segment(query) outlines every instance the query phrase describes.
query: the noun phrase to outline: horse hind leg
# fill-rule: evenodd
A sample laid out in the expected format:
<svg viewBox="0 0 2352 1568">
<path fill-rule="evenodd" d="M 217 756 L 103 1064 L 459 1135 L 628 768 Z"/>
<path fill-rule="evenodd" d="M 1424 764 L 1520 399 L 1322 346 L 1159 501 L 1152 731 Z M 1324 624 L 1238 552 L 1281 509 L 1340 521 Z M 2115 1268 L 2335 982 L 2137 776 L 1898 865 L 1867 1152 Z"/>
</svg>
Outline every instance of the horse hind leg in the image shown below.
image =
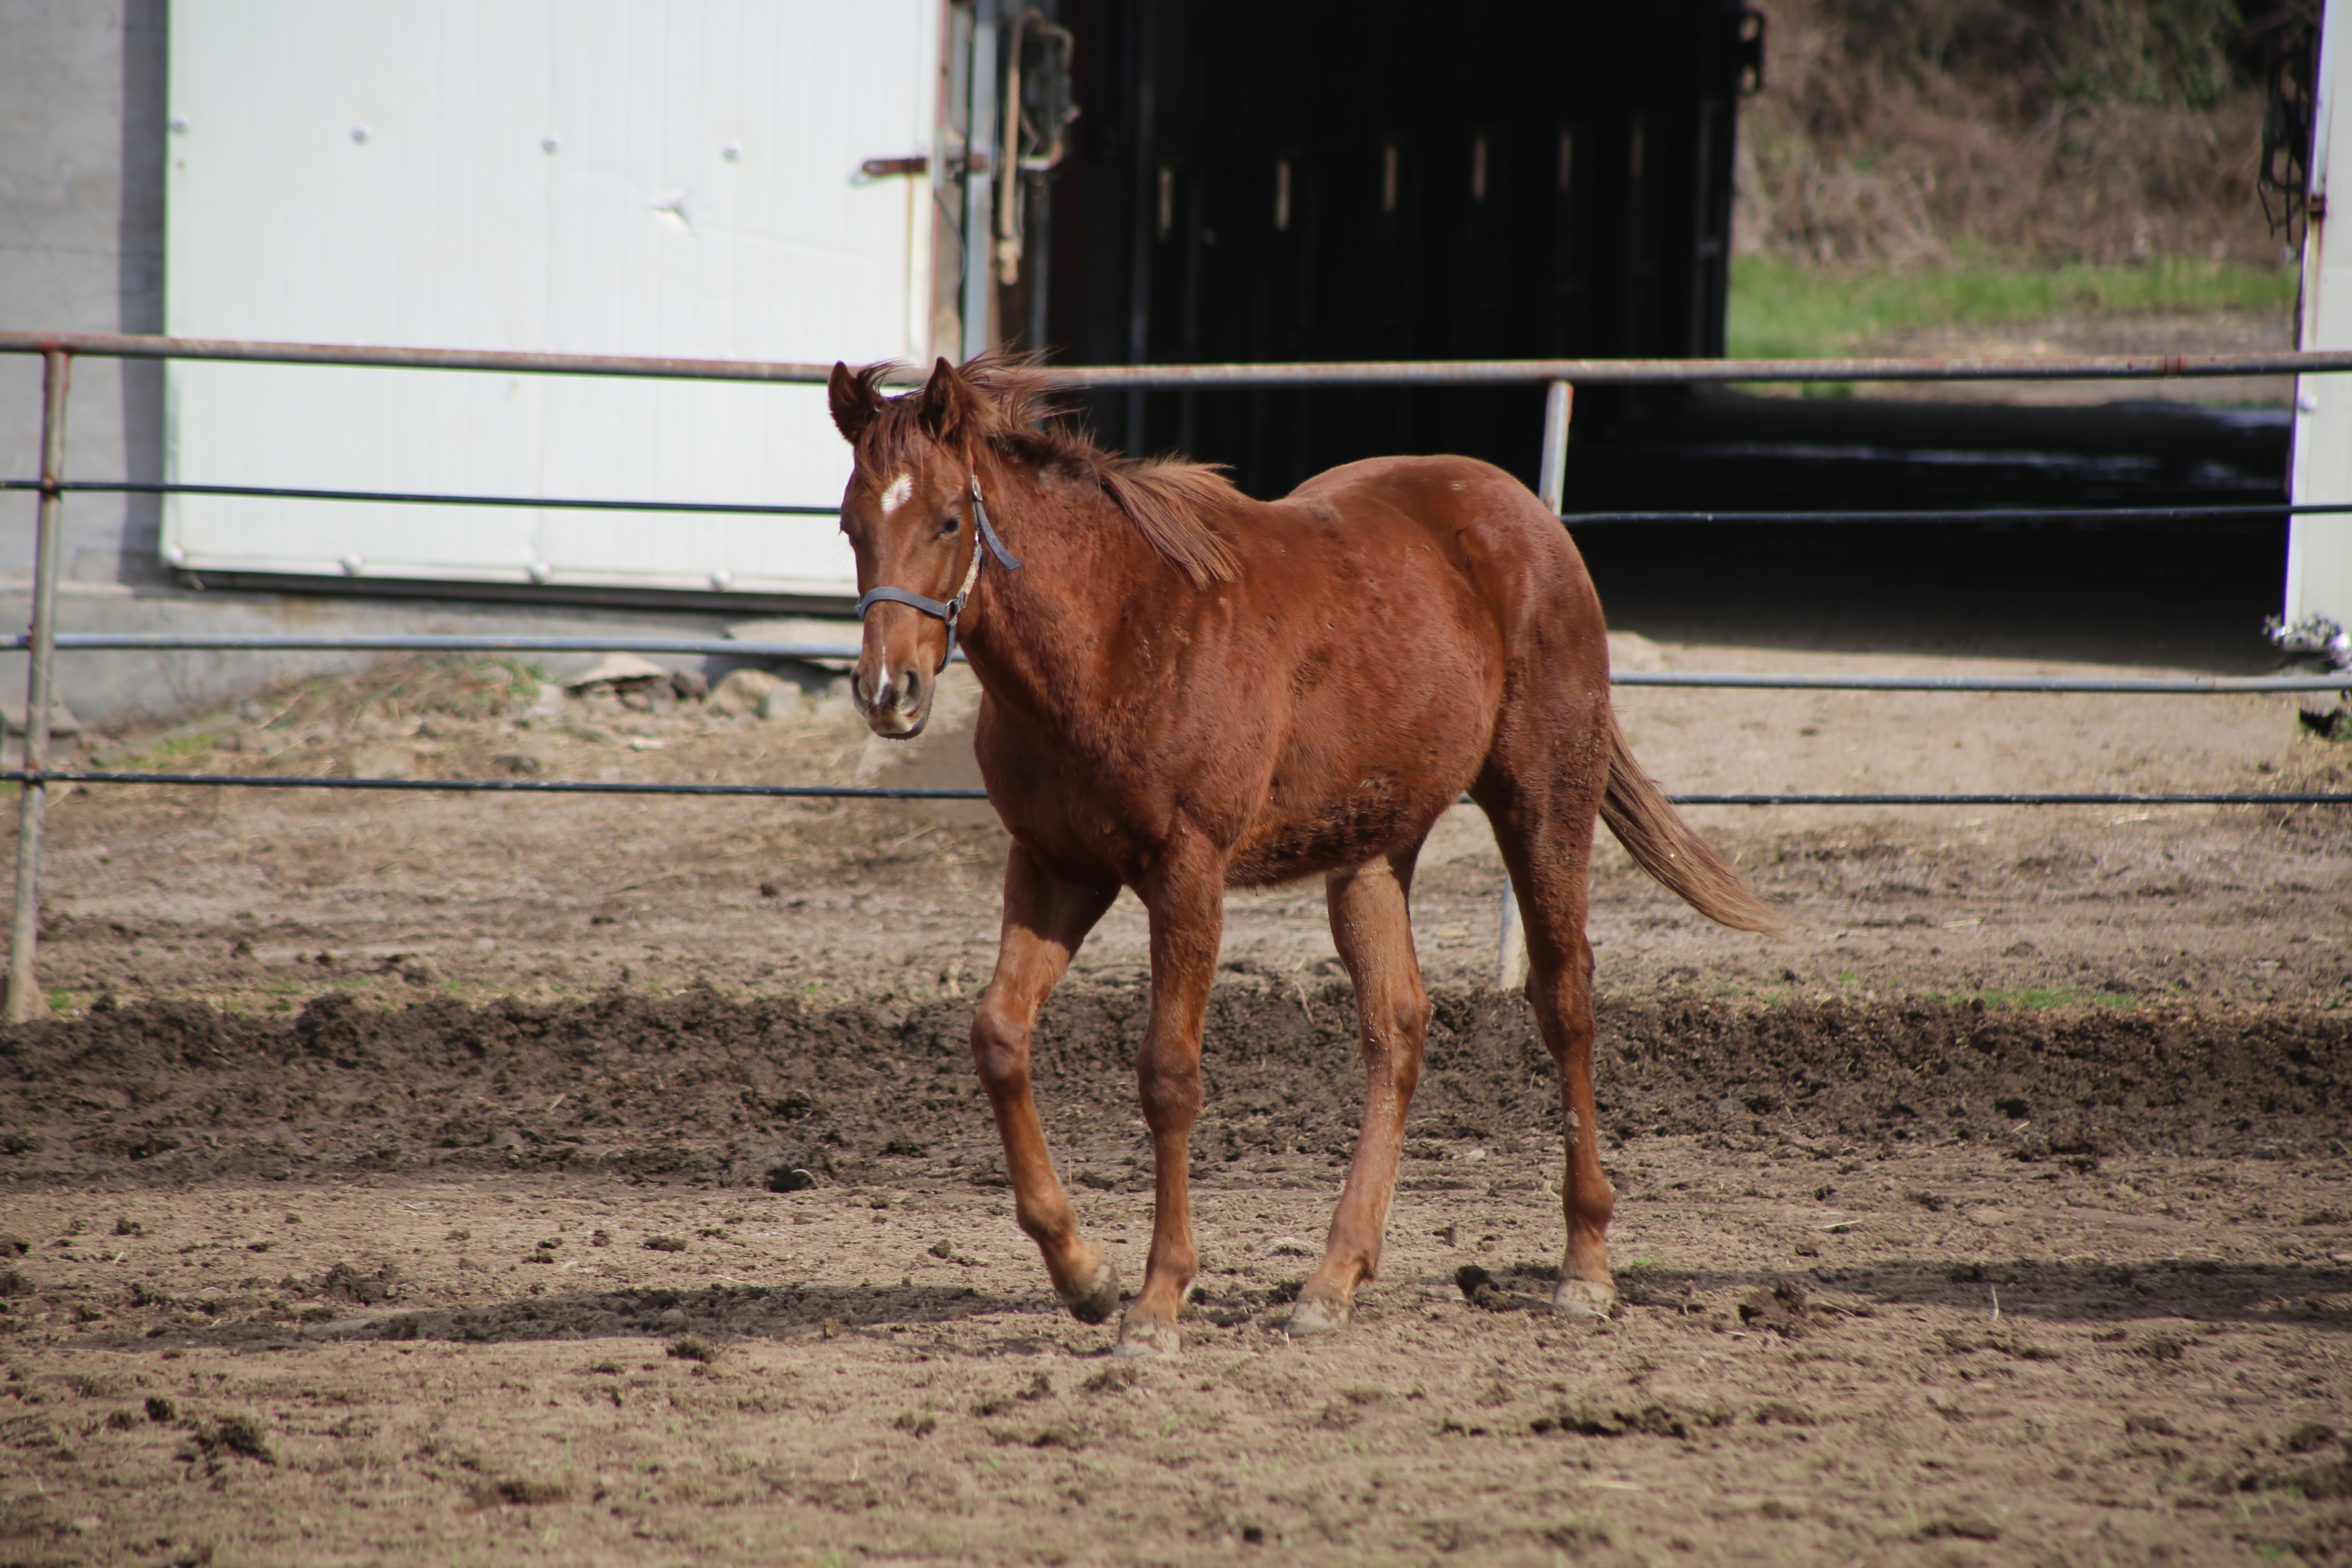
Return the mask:
<svg viewBox="0 0 2352 1568">
<path fill-rule="evenodd" d="M 1029 1067 L 1031 1028 L 1045 997 L 1066 971 L 1077 947 L 1116 896 L 1116 885 L 1106 890 L 1053 878 L 1017 845 L 1008 859 L 1002 938 L 996 969 L 975 1013 L 971 1034 L 975 1062 L 1002 1139 L 1019 1226 L 1038 1244 L 1056 1294 L 1080 1321 L 1106 1321 L 1119 1308 L 1120 1291 L 1116 1268 L 1080 1237 L 1076 1214 L 1055 1172 L 1033 1097 Z"/>
<path fill-rule="evenodd" d="M 1526 817 L 1511 812 L 1493 813 L 1498 843 L 1518 897 L 1530 962 L 1527 991 L 1541 1036 L 1560 1073 L 1565 1150 L 1561 1194 L 1567 1237 L 1553 1306 L 1571 1317 L 1601 1317 L 1612 1312 L 1616 1299 L 1605 1236 L 1613 1210 L 1614 1193 L 1601 1167 L 1593 1080 L 1593 960 L 1585 928 L 1589 904 L 1589 863 L 1597 801 Z"/>
<path fill-rule="evenodd" d="M 1335 942 L 1355 986 L 1368 1087 L 1360 1130 L 1349 1174 L 1332 1221 L 1322 1262 L 1301 1290 L 1286 1331 L 1294 1336 L 1338 1330 L 1351 1318 L 1355 1288 L 1376 1275 L 1409 1105 L 1419 1080 L 1430 1008 L 1412 946 L 1408 891 L 1416 846 L 1390 859 L 1329 875 L 1326 893 Z"/>
</svg>

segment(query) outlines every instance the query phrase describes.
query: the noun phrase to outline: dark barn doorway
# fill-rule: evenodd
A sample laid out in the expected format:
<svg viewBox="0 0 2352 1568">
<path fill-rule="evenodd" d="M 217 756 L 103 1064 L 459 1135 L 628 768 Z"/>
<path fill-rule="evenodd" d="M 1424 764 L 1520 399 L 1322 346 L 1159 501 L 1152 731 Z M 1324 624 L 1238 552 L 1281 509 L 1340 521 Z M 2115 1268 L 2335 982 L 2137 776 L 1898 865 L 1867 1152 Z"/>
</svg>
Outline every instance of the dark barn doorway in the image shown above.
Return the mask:
<svg viewBox="0 0 2352 1568">
<path fill-rule="evenodd" d="M 1760 65 L 1760 21 L 1734 0 L 1668 0 L 1640 6 L 1478 0 L 1458 5 L 1211 0 L 1062 0 L 1053 17 L 1073 36 L 1072 87 L 1082 111 L 1050 190 L 1049 288 L 1000 287 L 999 318 L 1014 342 L 1083 363 L 1719 355 L 1726 310 L 1736 98 Z M 1097 431 L 1133 452 L 1175 449 L 1229 464 L 1251 494 L 1277 495 L 1320 468 L 1379 452 L 1450 450 L 1484 457 L 1532 479 L 1539 445 L 1540 388 L 1105 394 L 1087 411 Z"/>
<path fill-rule="evenodd" d="M 1763 21 L 1737 0 L 1661 0 L 1643 5 L 1472 0 L 1451 5 L 1324 0 L 974 0 L 1004 20 L 1024 14 L 1066 37 L 1058 61 L 1034 41 L 1019 90 L 1042 121 L 1063 100 L 1079 107 L 1055 168 L 1027 178 L 1021 269 L 993 289 L 998 340 L 1072 363 L 1721 356 L 1725 350 L 1738 105 L 1765 77 Z M 2258 622 L 2279 576 L 2284 526 L 2260 521 L 2183 525 L 1577 528 L 1615 621 L 1664 637 L 1798 642 L 1818 647 L 1958 649 L 2266 668 Z M 1566 487 L 1570 511 L 2205 504 L 2281 500 L 2287 444 L 2283 413 L 2135 404 L 2122 383 L 2107 406 L 2019 408 L 1760 398 L 1728 389 L 1580 388 Z M 1544 392 L 1534 387 L 1108 393 L 1083 399 L 1080 414 L 1111 445 L 1225 463 L 1249 494 L 1276 497 L 1322 468 L 1384 452 L 1465 452 L 1535 480 Z M 2175 581 L 2174 564 L 2202 557 L 2220 565 Z"/>
</svg>

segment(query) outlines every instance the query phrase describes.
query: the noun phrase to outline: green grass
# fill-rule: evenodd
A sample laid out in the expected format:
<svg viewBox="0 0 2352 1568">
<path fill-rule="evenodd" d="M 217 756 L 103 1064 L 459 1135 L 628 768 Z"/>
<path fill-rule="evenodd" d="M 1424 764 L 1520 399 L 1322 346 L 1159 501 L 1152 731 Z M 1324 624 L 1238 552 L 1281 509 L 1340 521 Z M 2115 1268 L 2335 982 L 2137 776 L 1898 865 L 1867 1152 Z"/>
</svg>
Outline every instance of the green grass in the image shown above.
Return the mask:
<svg viewBox="0 0 2352 1568">
<path fill-rule="evenodd" d="M 1805 267 L 1773 258 L 1740 257 L 1733 264 L 1727 329 L 1728 354 L 1734 358 L 1840 357 L 1864 337 L 1906 328 L 1997 325 L 2071 317 L 2216 310 L 2288 310 L 2295 299 L 2296 276 L 2290 268 L 2173 258 L 2121 266 L 2073 265 L 2027 269 L 1971 261 L 1937 271 L 1853 275 Z"/>
</svg>

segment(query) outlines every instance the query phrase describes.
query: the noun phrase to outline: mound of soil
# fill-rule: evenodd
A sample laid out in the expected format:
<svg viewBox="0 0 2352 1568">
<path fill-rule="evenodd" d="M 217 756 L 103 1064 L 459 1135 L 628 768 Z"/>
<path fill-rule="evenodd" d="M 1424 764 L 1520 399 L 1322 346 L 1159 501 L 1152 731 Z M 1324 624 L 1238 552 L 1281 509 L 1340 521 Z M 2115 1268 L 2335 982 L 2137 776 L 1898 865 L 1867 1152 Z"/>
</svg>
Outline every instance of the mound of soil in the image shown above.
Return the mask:
<svg viewBox="0 0 2352 1568">
<path fill-rule="evenodd" d="M 173 1183 L 226 1177 L 551 1169 L 755 1187 L 795 1168 L 846 1182 L 931 1170 L 994 1185 L 992 1129 L 968 1063 L 969 1000 L 816 1010 L 787 998 L 735 1000 L 709 990 L 656 998 L 620 992 L 550 1005 L 431 1000 L 387 1010 L 327 993 L 290 1017 L 251 1017 L 186 1002 L 152 1001 L 21 1027 L 0 1042 L 0 1169 L 16 1181 Z M 2009 1009 L 1916 1003 L 1713 1004 L 1689 999 L 1605 1003 L 1599 1054 L 1601 1107 L 1611 1140 L 1702 1133 L 1735 1146 L 1981 1142 L 2026 1158 L 2091 1160 L 2123 1150 L 2284 1156 L 2346 1138 L 2352 1021 L 2340 1012 Z M 1207 1105 L 1192 1145 L 1204 1177 L 1255 1156 L 1348 1153 L 1361 1102 L 1348 989 L 1243 974 L 1217 988 L 1206 1029 Z M 1149 1184 L 1130 1069 L 1150 1000 L 1135 984 L 1070 986 L 1041 1019 L 1034 1056 L 1039 1099 L 1059 1142 L 1101 1187 Z M 1557 1079 L 1522 999 L 1460 987 L 1438 992 L 1413 1134 L 1521 1144 L 1556 1129 Z"/>
</svg>

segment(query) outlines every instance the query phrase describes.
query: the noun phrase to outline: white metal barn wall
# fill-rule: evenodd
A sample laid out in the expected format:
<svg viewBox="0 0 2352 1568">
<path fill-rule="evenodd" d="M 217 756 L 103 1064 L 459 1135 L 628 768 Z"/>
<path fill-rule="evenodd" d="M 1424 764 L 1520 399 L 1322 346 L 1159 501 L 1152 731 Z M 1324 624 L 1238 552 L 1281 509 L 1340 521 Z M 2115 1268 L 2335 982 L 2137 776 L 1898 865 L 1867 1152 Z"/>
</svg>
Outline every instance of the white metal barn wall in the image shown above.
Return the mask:
<svg viewBox="0 0 2352 1568">
<path fill-rule="evenodd" d="M 2322 25 L 2302 286 L 2303 308 L 2297 347 L 2306 351 L 2352 348 L 2352 0 L 2326 0 Z M 2352 387 L 2337 377 L 2306 375 L 2298 380 L 2291 491 L 2296 503 L 2352 502 Z M 2352 627 L 2352 517 L 2295 517 L 2291 525 L 2284 619 L 2290 626 L 2318 617 Z M 2330 167 L 2347 172 L 2344 221 L 2330 223 L 2327 204 Z"/>
<path fill-rule="evenodd" d="M 861 177 L 865 160 L 927 153 L 935 141 L 941 0 L 173 0 L 165 310 L 172 335 L 745 360 L 924 359 L 931 349 L 931 196 L 924 176 Z M 848 468 L 816 387 L 523 376 L 347 367 L 173 362 L 168 383 L 167 470 L 173 480 L 401 491 L 835 505 Z M 645 516 L 173 496 L 162 536 L 166 561 L 191 569 L 459 581 L 854 594 L 854 567 L 831 518 Z"/>
</svg>

